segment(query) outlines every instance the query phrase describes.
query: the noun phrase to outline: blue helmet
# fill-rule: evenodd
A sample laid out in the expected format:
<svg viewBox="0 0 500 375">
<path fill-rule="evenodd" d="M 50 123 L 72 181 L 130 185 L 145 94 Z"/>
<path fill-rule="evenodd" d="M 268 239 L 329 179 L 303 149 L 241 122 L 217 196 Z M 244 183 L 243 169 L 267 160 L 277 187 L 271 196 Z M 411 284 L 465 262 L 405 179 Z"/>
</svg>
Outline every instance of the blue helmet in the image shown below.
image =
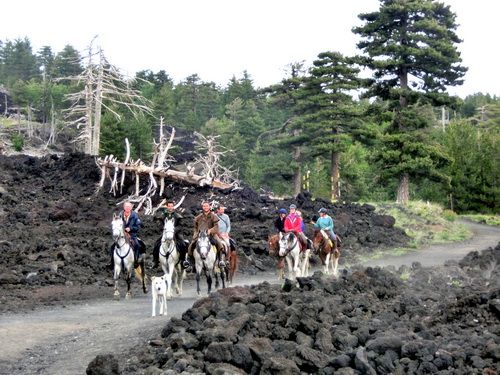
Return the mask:
<svg viewBox="0 0 500 375">
<path fill-rule="evenodd" d="M 278 212 L 280 214 L 287 214 L 287 213 L 286 209 L 282 208 L 280 208 Z"/>
</svg>

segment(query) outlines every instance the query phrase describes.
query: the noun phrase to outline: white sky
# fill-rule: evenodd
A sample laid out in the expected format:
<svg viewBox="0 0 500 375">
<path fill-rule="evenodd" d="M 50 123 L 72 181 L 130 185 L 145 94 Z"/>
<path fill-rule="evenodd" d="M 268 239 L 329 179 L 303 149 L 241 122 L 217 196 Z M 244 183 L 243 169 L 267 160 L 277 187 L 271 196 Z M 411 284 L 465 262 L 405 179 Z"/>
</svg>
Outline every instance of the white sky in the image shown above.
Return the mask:
<svg viewBox="0 0 500 375">
<path fill-rule="evenodd" d="M 83 53 L 94 36 L 98 35 L 97 44 L 101 46 L 110 62 L 132 77 L 137 71 L 148 69 L 154 72 L 164 69 L 176 83 L 195 73 L 204 81 L 213 81 L 225 87 L 232 77 L 241 78 L 244 70 L 249 73 L 257 88 L 277 83 L 284 77 L 287 64 L 304 60 L 309 65 L 321 51 L 338 51 L 348 56 L 356 53 L 356 37 L 351 31 L 352 27 L 360 24 L 357 14 L 377 10 L 380 3 L 376 0 L 103 0 L 87 0 L 83 2 L 46 0 L 14 0 L 2 2 L 0 9 L 0 41 L 29 37 L 35 53 L 44 45 L 51 46 L 55 54 L 69 43 Z M 465 41 L 459 45 L 464 65 L 470 67 L 463 86 L 450 89 L 450 93 L 462 96 L 479 92 L 500 96 L 500 77 L 496 67 L 500 59 L 500 50 L 496 45 L 499 34 L 500 0 L 444 0 L 457 15 L 459 37 Z"/>
</svg>

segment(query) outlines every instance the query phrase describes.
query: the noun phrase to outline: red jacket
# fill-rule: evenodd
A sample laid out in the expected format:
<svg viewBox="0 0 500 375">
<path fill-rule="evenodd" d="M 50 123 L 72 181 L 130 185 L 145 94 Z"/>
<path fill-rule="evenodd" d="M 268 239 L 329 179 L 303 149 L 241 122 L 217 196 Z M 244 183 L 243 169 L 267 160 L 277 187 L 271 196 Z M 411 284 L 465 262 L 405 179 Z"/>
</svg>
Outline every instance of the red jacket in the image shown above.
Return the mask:
<svg viewBox="0 0 500 375">
<path fill-rule="evenodd" d="M 284 227 L 285 232 L 295 232 L 297 233 L 302 232 L 302 218 L 294 214 L 289 214 L 286 218 L 285 220 Z"/>
</svg>

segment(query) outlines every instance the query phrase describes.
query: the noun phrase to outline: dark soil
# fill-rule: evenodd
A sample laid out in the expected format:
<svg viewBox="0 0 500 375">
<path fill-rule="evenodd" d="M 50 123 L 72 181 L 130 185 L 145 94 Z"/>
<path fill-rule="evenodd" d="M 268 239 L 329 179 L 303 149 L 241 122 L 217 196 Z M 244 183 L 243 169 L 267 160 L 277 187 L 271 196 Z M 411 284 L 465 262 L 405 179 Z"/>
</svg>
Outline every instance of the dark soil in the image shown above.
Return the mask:
<svg viewBox="0 0 500 375">
<path fill-rule="evenodd" d="M 62 156 L 49 155 L 41 158 L 26 156 L 0 156 L 0 225 L 2 229 L 0 240 L 0 312 L 31 308 L 42 305 L 54 305 L 99 297 L 108 292 L 111 284 L 110 273 L 104 268 L 108 260 L 107 250 L 111 242 L 109 227 L 113 212 L 120 210 L 119 204 L 134 190 L 135 182 L 127 179 L 126 188 L 120 196 L 114 196 L 107 192 L 107 187 L 96 193 L 100 173 L 92 157 L 75 153 Z M 309 195 L 303 193 L 293 200 L 278 201 L 257 193 L 246 187 L 231 191 L 180 185 L 171 182 L 162 197 L 155 197 L 154 205 L 164 198 L 185 199 L 180 209 L 184 218 L 181 229 L 185 238 L 190 239 L 194 216 L 199 213 L 201 200 L 224 203 L 232 222 L 232 233 L 238 244 L 241 262 L 240 272 L 250 274 L 275 268 L 275 260 L 267 255 L 267 237 L 272 231 L 277 209 L 296 203 L 308 223 L 322 206 L 328 208 L 335 221 L 336 231 L 343 239 L 343 250 L 341 262 L 349 261 L 378 249 L 404 245 L 408 239 L 401 230 L 393 227 L 394 221 L 391 217 L 377 215 L 371 205 L 335 204 L 320 200 L 312 201 Z M 151 218 L 141 215 L 144 222 L 141 236 L 150 250 L 162 229 Z"/>
</svg>

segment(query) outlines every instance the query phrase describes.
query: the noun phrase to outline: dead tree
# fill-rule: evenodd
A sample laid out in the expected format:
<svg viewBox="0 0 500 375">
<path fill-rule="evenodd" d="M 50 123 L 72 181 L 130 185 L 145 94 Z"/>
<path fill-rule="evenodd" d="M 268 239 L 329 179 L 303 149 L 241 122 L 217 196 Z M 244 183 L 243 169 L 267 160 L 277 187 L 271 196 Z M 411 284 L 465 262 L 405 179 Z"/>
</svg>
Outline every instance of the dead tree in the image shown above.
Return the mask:
<svg viewBox="0 0 500 375">
<path fill-rule="evenodd" d="M 194 173 L 194 168 L 183 171 L 172 170 L 171 163 L 176 160 L 168 153 L 175 136 L 175 129 L 173 128 L 168 137 L 163 134 L 163 118 L 160 122 L 160 138 L 158 142 L 155 141 L 155 152 L 151 163 L 147 164 L 140 160 L 130 160 L 130 143 L 125 138 L 126 150 L 126 156 L 123 162 L 118 161 L 113 155 L 95 159 L 101 170 L 101 178 L 97 190 L 103 188 L 107 177 L 111 183 L 109 192 L 115 195 L 118 191 L 122 192 L 124 186 L 126 173 L 133 174 L 135 181 L 135 193 L 126 199 L 137 204 L 135 210 L 144 209 L 145 214 L 153 214 L 159 206 L 154 208 L 152 204 L 152 198 L 157 192 L 161 197 L 164 188 L 165 180 L 168 180 L 190 185 L 204 186 L 208 185 L 217 188 L 227 189 L 237 187 L 238 181 L 231 179 L 229 170 L 220 166 L 218 162 L 222 154 L 218 149 L 216 142 L 212 139 L 197 135 L 208 142 L 207 157 L 199 155 L 196 163 L 203 163 L 202 175 Z M 148 187 L 141 191 L 140 182 L 141 176 L 148 176 Z"/>
<path fill-rule="evenodd" d="M 80 75 L 63 78 L 84 83 L 84 88 L 79 92 L 68 94 L 67 98 L 72 102 L 72 106 L 67 110 L 66 117 L 69 121 L 68 125 L 76 126 L 78 129 L 83 128 L 76 141 L 83 143 L 84 152 L 91 155 L 99 155 L 101 122 L 102 111 L 106 110 L 113 114 L 117 119 L 121 119 L 120 114 L 111 107 L 115 105 L 125 107 L 135 116 L 142 112 L 151 113 L 149 103 L 138 91 L 133 89 L 118 69 L 107 61 L 101 48 L 97 48 L 97 53 L 93 50 L 92 43 L 89 47 L 86 67 Z M 98 60 L 94 62 L 96 55 Z"/>
</svg>

